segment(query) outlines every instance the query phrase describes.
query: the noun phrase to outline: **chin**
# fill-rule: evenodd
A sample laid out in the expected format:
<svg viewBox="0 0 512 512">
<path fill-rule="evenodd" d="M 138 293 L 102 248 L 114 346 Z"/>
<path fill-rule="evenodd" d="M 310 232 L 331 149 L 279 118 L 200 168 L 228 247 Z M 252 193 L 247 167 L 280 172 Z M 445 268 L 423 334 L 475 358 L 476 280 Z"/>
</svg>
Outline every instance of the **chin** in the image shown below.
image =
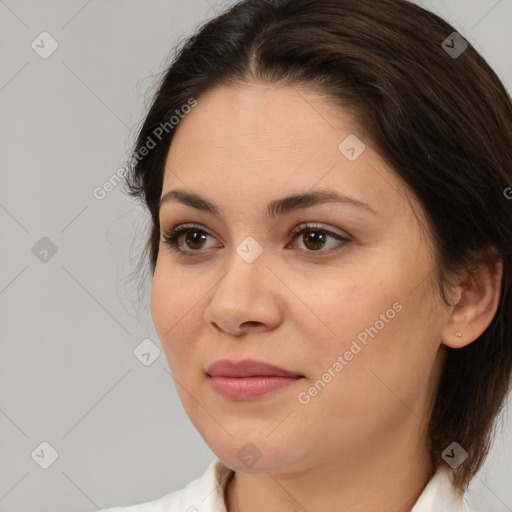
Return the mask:
<svg viewBox="0 0 512 512">
<path fill-rule="evenodd" d="M 233 438 L 225 439 L 223 443 L 219 442 L 211 443 L 207 441 L 210 448 L 215 454 L 226 466 L 234 471 L 248 473 L 263 473 L 285 471 L 289 471 L 291 466 L 295 466 L 297 462 L 296 458 L 297 454 L 293 454 L 293 449 L 280 443 L 277 438 L 278 446 L 270 440 L 263 437 L 252 436 L 245 436 L 243 441 L 238 438 Z"/>
</svg>

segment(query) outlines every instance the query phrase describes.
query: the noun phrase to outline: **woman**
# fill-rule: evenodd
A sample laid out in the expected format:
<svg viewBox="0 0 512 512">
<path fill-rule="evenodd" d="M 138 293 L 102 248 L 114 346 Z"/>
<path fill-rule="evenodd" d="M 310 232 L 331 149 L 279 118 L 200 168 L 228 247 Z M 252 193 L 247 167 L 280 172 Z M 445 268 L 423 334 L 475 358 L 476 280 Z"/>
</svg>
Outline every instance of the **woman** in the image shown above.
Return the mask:
<svg viewBox="0 0 512 512">
<path fill-rule="evenodd" d="M 152 275 L 151 308 L 153 320 L 187 414 L 218 459 L 185 488 L 146 504 L 110 510 L 117 512 L 224 511 L 468 511 L 464 491 L 487 455 L 492 425 L 509 388 L 512 363 L 511 325 L 512 104 L 503 85 L 478 53 L 446 21 L 405 0 L 243 0 L 199 29 L 180 49 L 164 77 L 138 137 L 127 182 L 132 195 L 143 200 L 153 219 L 147 245 Z"/>
</svg>

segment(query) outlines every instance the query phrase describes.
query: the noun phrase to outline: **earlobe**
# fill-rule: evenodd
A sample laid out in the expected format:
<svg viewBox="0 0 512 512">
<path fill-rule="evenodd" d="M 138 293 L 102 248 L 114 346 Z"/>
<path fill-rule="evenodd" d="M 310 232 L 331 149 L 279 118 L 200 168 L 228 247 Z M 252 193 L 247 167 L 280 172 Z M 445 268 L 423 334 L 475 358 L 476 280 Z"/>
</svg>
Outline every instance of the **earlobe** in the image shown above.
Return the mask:
<svg viewBox="0 0 512 512">
<path fill-rule="evenodd" d="M 461 348 L 476 340 L 490 325 L 496 313 L 500 299 L 503 268 L 502 259 L 496 261 L 481 263 L 469 273 L 464 282 L 459 283 L 460 293 L 459 299 L 454 306 L 451 314 L 447 321 L 442 333 L 442 343 L 451 348 Z"/>
</svg>

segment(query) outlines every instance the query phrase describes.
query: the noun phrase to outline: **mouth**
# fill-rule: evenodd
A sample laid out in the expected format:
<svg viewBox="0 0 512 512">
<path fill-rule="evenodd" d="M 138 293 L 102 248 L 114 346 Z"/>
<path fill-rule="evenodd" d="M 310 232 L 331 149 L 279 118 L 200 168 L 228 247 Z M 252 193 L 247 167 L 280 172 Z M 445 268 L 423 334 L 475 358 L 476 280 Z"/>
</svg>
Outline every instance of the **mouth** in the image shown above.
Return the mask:
<svg viewBox="0 0 512 512">
<path fill-rule="evenodd" d="M 213 388 L 216 392 L 229 399 L 239 401 L 255 399 L 259 397 L 276 391 L 289 386 L 304 378 L 304 376 L 267 363 L 251 360 L 244 360 L 237 362 L 224 359 L 216 362 L 207 368 L 206 374 L 209 378 Z"/>
</svg>

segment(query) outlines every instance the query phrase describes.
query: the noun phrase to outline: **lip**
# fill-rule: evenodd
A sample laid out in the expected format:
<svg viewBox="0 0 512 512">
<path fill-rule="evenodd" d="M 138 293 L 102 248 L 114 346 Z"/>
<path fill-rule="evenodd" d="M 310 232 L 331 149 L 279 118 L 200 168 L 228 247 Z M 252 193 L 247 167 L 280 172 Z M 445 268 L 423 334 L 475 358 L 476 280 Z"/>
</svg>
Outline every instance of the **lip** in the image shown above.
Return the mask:
<svg viewBox="0 0 512 512">
<path fill-rule="evenodd" d="M 264 362 L 247 359 L 238 362 L 225 359 L 216 362 L 209 366 L 206 372 L 215 391 L 227 398 L 234 400 L 246 400 L 255 399 L 261 396 L 278 390 L 293 384 L 304 376 Z"/>
<path fill-rule="evenodd" d="M 282 368 L 263 362 L 255 360 L 247 359 L 239 361 L 234 361 L 226 359 L 222 359 L 217 361 L 208 367 L 206 372 L 209 376 L 216 377 L 243 377 L 266 376 L 285 377 L 292 378 L 303 377 L 302 375 L 288 371 Z"/>
</svg>

